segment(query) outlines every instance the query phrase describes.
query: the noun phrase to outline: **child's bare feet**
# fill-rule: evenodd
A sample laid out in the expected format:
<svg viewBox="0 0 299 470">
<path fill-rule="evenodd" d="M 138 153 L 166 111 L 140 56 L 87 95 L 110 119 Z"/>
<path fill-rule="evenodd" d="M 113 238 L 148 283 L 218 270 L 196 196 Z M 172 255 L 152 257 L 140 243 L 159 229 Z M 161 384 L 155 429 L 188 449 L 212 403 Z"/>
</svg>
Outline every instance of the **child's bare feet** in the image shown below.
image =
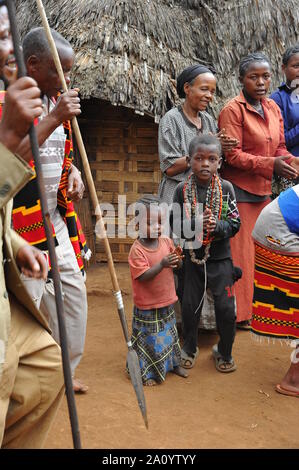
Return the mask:
<svg viewBox="0 0 299 470">
<path fill-rule="evenodd" d="M 150 387 L 155 386 L 157 385 L 157 382 L 153 379 L 149 379 L 145 381 L 144 384 L 146 386 L 152 386 Z"/>
<path fill-rule="evenodd" d="M 186 378 L 189 376 L 188 372 L 183 368 L 181 366 L 178 366 L 174 367 L 174 368 L 172 372 L 177 375 L 181 377 Z"/>
</svg>

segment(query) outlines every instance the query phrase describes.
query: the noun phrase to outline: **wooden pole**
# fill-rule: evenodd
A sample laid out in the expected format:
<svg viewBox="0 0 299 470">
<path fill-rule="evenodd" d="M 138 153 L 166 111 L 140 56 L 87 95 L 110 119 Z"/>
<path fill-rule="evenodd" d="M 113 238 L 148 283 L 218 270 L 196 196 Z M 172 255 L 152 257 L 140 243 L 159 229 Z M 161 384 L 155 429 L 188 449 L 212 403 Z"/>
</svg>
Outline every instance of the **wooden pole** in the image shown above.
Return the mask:
<svg viewBox="0 0 299 470">
<path fill-rule="evenodd" d="M 88 187 L 91 198 L 94 211 L 101 236 L 100 239 L 103 241 L 115 297 L 117 304 L 118 312 L 125 339 L 128 347 L 127 361 L 131 378 L 146 427 L 148 427 L 145 399 L 143 391 L 139 362 L 136 352 L 133 350 L 129 335 L 122 297 L 117 278 L 112 255 L 110 246 L 103 220 L 100 206 L 91 172 L 87 155 L 76 116 L 72 120 L 72 126 L 81 157 Z M 56 45 L 51 32 L 42 0 L 36 0 L 37 5 L 55 64 L 64 93 L 68 91 L 68 89 Z"/>
<path fill-rule="evenodd" d="M 64 318 L 64 308 L 59 271 L 58 267 L 51 223 L 45 189 L 40 159 L 38 142 L 34 124 L 30 129 L 30 138 L 36 173 L 38 189 L 42 212 L 44 226 L 46 234 L 53 281 L 54 285 L 56 305 L 62 356 L 63 369 L 69 413 L 71 425 L 74 448 L 81 449 L 81 444 L 79 426 L 75 401 L 73 387 L 68 349 L 67 335 Z M 23 55 L 21 51 L 19 34 L 17 27 L 14 0 L 6 0 L 6 5 L 8 10 L 10 25 L 14 48 L 14 54 L 16 59 L 18 70 L 18 77 L 26 76 L 26 70 Z"/>
<path fill-rule="evenodd" d="M 100 231 L 102 232 L 103 238 L 102 238 L 105 248 L 109 269 L 111 276 L 114 291 L 119 292 L 119 287 L 118 280 L 116 275 L 112 256 L 110 246 L 102 219 L 102 215 L 94 183 L 92 176 L 86 151 L 78 123 L 77 119 L 75 116 L 72 120 L 72 126 L 82 161 L 88 188 L 92 203 L 93 208 L 97 221 L 100 225 Z M 58 53 L 56 45 L 52 36 L 50 28 L 42 1 L 43 0 L 36 0 L 37 5 L 51 50 L 55 65 L 57 69 L 64 93 L 68 91 L 68 89 Z"/>
</svg>

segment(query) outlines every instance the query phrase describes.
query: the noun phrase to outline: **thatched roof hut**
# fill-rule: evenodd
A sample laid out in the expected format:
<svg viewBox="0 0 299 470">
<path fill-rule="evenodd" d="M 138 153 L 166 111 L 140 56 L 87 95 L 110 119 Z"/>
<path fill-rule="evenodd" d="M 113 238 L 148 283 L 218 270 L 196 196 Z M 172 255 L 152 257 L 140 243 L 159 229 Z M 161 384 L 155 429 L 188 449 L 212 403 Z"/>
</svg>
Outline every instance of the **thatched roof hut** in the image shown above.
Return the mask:
<svg viewBox="0 0 299 470">
<path fill-rule="evenodd" d="M 215 117 L 225 101 L 235 95 L 239 89 L 237 68 L 240 57 L 251 51 L 262 51 L 268 54 L 274 67 L 273 87 L 279 83 L 281 54 L 284 48 L 298 40 L 299 13 L 296 0 L 204 0 L 43 0 L 50 25 L 70 41 L 76 53 L 76 62 L 73 74 L 73 83 L 80 88 L 83 114 L 80 118 L 80 125 L 87 151 L 98 196 L 101 202 L 117 203 L 119 194 L 126 195 L 127 203 L 135 202 L 142 193 L 153 193 L 157 191 L 161 175 L 157 147 L 158 122 L 168 109 L 178 102 L 175 85 L 177 75 L 188 65 L 198 62 L 212 65 L 217 72 L 218 82 L 217 95 L 211 111 Z M 41 24 L 35 0 L 17 0 L 18 17 L 22 35 L 31 28 Z M 128 237 L 110 239 L 114 260 L 125 261 L 132 242 Z M 80 205 L 84 228 L 88 235 L 89 245 L 93 244 L 93 229 L 91 225 L 88 197 Z M 106 259 L 102 247 L 99 243 L 96 248 L 98 260 Z M 118 228 L 123 228 L 119 216 L 116 221 Z"/>
<path fill-rule="evenodd" d="M 213 0 L 46 0 L 44 3 L 51 26 L 63 34 L 73 45 L 76 52 L 76 66 L 74 72 L 74 82 L 80 87 L 83 98 L 98 98 L 110 101 L 112 104 L 125 106 L 133 109 L 137 112 L 149 114 L 157 121 L 177 99 L 175 88 L 175 78 L 184 67 L 197 61 L 212 64 L 217 71 L 218 79 L 218 91 L 214 109 L 215 114 L 223 103 L 238 91 L 237 66 L 240 57 L 250 51 L 263 51 L 269 55 L 274 68 L 274 84 L 279 83 L 280 58 L 284 48 L 298 40 L 299 13 L 297 0 L 228 0 L 224 2 Z M 36 6 L 34 0 L 18 0 L 18 16 L 23 32 L 40 23 Z"/>
</svg>

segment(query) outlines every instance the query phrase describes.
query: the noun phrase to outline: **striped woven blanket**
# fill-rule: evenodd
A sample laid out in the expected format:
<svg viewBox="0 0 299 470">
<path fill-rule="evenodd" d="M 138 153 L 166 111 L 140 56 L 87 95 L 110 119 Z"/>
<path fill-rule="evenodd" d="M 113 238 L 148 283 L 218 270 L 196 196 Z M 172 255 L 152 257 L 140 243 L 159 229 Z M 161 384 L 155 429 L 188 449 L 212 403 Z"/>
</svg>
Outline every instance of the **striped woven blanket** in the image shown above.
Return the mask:
<svg viewBox="0 0 299 470">
<path fill-rule="evenodd" d="M 299 338 L 299 257 L 295 255 L 291 256 L 270 250 L 255 242 L 255 263 L 254 286 L 252 329 L 253 333 L 264 336 L 288 339 L 295 339 Z"/>
</svg>

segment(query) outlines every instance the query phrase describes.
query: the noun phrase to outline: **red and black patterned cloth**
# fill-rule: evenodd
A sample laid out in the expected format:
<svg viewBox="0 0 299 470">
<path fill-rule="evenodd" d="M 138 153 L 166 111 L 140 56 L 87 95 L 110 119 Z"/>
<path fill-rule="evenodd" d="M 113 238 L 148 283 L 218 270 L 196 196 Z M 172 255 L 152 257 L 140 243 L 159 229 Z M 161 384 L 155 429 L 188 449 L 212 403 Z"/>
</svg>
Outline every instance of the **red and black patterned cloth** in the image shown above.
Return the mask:
<svg viewBox="0 0 299 470">
<path fill-rule="evenodd" d="M 284 254 L 270 250 L 255 242 L 255 263 L 254 286 L 254 300 L 253 304 L 252 331 L 258 335 L 276 338 L 291 339 L 299 339 L 299 259 L 297 255 Z"/>
<path fill-rule="evenodd" d="M 33 245 L 43 251 L 48 251 L 45 229 L 43 222 L 36 175 L 34 175 L 27 184 L 14 198 L 13 211 L 12 217 L 14 230 L 31 245 Z M 68 175 L 73 159 L 73 146 L 71 132 L 71 123 L 68 121 L 63 124 L 66 136 L 65 149 L 65 155 L 63 163 L 62 172 L 57 198 L 57 207 L 67 226 L 71 243 L 73 247 L 80 270 L 84 270 L 83 254 L 88 252 L 86 241 L 79 219 L 74 209 L 73 202 L 67 198 L 68 180 Z M 5 100 L 5 91 L 0 91 L 0 121 L 2 116 L 2 106 Z M 52 226 L 53 234 L 55 245 L 58 246 L 53 225 Z M 29 164 L 34 171 L 34 163 L 32 159 Z"/>
</svg>

